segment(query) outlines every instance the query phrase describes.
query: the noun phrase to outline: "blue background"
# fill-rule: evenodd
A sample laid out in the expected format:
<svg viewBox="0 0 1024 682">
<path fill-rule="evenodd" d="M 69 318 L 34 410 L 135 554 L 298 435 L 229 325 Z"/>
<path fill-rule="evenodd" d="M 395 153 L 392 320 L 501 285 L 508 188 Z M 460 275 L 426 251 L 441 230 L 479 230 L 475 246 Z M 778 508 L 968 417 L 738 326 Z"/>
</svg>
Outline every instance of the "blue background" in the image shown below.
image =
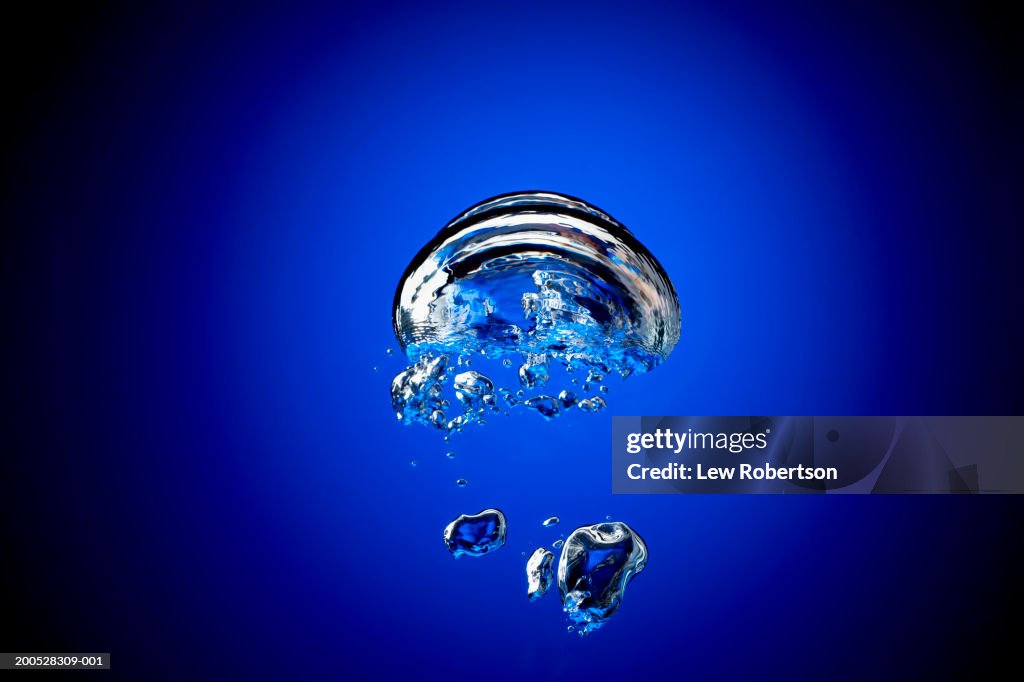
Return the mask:
<svg viewBox="0 0 1024 682">
<path fill-rule="evenodd" d="M 415 252 L 455 214 L 490 195 L 533 187 L 563 192 L 591 201 L 626 224 L 660 260 L 679 291 L 683 338 L 668 362 L 652 374 L 611 383 L 610 414 L 1019 414 L 1024 409 L 1020 283 L 1021 77 L 1006 18 L 950 5 L 913 7 L 640 3 L 366 3 L 313 6 L 81 8 L 8 22 L 4 69 L 14 93 L 5 128 L 2 184 L 4 329 L 2 650 L 111 651 L 115 669 L 128 678 L 536 679 L 958 677 L 1008 655 L 994 622 L 1021 612 L 1009 579 L 1020 580 L 1021 502 L 1006 497 L 631 497 L 610 495 L 610 415 L 574 415 L 549 424 L 529 413 L 496 420 L 445 444 L 436 433 L 395 423 L 386 389 L 399 369 L 389 309 L 398 279 Z M 568 634 L 556 598 L 527 603 L 522 553 L 608 515 L 631 524 L 647 540 L 651 560 L 609 626 L 582 641 Z M 490 506 L 503 508 L 510 522 L 507 548 L 480 560 L 451 560 L 440 533 L 453 516 Z M 539 527 L 553 513 L 561 526 Z"/>
</svg>

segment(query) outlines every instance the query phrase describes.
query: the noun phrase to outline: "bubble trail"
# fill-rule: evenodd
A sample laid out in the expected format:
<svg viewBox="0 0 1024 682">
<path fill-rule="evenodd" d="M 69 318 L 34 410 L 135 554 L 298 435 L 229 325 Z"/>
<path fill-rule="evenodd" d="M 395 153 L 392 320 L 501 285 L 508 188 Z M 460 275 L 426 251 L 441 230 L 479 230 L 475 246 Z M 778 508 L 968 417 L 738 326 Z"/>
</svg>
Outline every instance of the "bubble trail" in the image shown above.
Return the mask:
<svg viewBox="0 0 1024 682">
<path fill-rule="evenodd" d="M 528 583 L 527 594 L 530 601 L 534 601 L 544 596 L 550 588 L 554 581 L 554 576 L 552 565 L 554 557 L 553 553 L 542 547 L 534 551 L 527 562 L 526 571 Z"/>
<path fill-rule="evenodd" d="M 572 621 L 580 627 L 580 634 L 585 635 L 603 626 L 620 607 L 627 585 L 646 566 L 648 555 L 646 544 L 627 524 L 620 522 L 607 522 L 578 528 L 568 537 L 562 549 L 558 570 L 558 583 L 564 610 Z"/>
<path fill-rule="evenodd" d="M 496 551 L 504 545 L 506 534 L 506 520 L 504 514 L 499 510 L 493 508 L 484 510 L 475 515 L 461 514 L 444 529 L 444 539 L 449 552 L 456 558 L 463 556 L 477 557 Z"/>
</svg>

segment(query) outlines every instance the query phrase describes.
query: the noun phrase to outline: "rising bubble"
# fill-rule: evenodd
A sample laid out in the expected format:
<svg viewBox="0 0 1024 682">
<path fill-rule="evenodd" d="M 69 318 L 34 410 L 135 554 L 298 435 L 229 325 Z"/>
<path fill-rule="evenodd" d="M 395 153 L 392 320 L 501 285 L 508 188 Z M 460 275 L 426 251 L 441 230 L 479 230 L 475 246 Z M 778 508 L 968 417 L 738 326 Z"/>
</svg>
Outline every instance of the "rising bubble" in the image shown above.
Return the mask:
<svg viewBox="0 0 1024 682">
<path fill-rule="evenodd" d="M 444 540 L 449 551 L 456 559 L 463 555 L 476 557 L 491 553 L 499 549 L 504 545 L 506 533 L 506 521 L 503 513 L 496 509 L 486 509 L 475 515 L 461 515 L 451 522 L 444 530 Z"/>
<path fill-rule="evenodd" d="M 459 366 L 469 366 L 471 353 L 499 359 L 504 366 L 519 365 L 519 384 L 532 389 L 550 382 L 549 366 L 553 360 L 568 370 L 587 369 L 589 381 L 600 382 L 609 371 L 625 376 L 651 370 L 666 359 L 679 339 L 680 315 L 675 290 L 657 260 L 626 228 L 603 212 L 578 199 L 552 193 L 534 192 L 499 196 L 470 208 L 438 233 L 413 259 L 395 292 L 393 321 L 396 337 L 414 366 L 397 375 L 392 386 L 392 402 L 402 421 L 426 423 L 450 431 L 480 420 L 469 413 L 494 392 L 473 394 L 462 391 L 463 415 L 445 415 L 435 383 L 443 383 L 451 376 L 433 365 L 454 356 Z"/>
<path fill-rule="evenodd" d="M 563 603 L 563 609 L 574 623 L 580 626 L 582 635 L 602 627 L 620 607 L 626 587 L 633 577 L 644 569 L 648 556 L 646 544 L 627 524 L 619 522 L 607 522 L 578 528 L 570 535 L 563 546 L 558 569 L 558 584 Z"/>
<path fill-rule="evenodd" d="M 554 557 L 553 553 L 544 548 L 537 548 L 532 554 L 527 562 L 526 569 L 528 584 L 528 596 L 531 602 L 543 597 L 551 586 L 554 580 L 552 565 Z"/>
</svg>

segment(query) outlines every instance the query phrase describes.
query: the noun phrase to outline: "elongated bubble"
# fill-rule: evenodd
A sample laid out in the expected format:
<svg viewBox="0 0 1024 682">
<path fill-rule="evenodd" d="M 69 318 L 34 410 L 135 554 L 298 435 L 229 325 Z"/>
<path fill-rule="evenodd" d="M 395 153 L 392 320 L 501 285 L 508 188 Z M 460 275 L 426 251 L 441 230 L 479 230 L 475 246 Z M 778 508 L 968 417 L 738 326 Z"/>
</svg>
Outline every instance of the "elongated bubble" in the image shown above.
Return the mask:
<svg viewBox="0 0 1024 682">
<path fill-rule="evenodd" d="M 496 509 L 486 509 L 475 515 L 461 514 L 444 529 L 444 539 L 449 552 L 456 558 L 463 556 L 482 556 L 500 549 L 505 544 L 506 528 L 506 521 L 503 513 Z"/>
<path fill-rule="evenodd" d="M 528 583 L 527 594 L 530 601 L 534 601 L 544 596 L 554 582 L 554 576 L 552 565 L 554 557 L 553 553 L 542 547 L 534 551 L 527 562 L 526 571 Z"/>
<path fill-rule="evenodd" d="M 666 359 L 680 338 L 680 311 L 674 288 L 658 261 L 626 228 L 602 211 L 580 200 L 549 192 L 526 192 L 495 197 L 472 207 L 443 228 L 412 260 L 396 290 L 393 309 L 394 333 L 413 366 L 397 375 L 392 385 L 392 404 L 401 421 L 424 423 L 449 432 L 483 420 L 486 413 L 496 410 L 495 394 L 509 407 L 524 406 L 550 420 L 576 404 L 576 395 L 559 387 L 540 392 L 551 380 L 552 360 L 571 372 L 584 369 L 589 382 L 601 381 L 609 371 L 625 376 L 651 370 Z M 442 392 L 450 378 L 449 359 L 468 365 L 476 352 L 517 370 L 513 381 L 533 393 L 520 400 L 513 396 L 504 377 L 494 382 L 473 370 L 455 376 L 458 412 L 446 405 Z M 606 405 L 595 397 L 578 402 L 582 411 L 597 412 Z"/>
<path fill-rule="evenodd" d="M 578 528 L 572 532 L 563 545 L 558 570 L 558 584 L 563 603 L 563 609 L 574 623 L 580 626 L 579 632 L 583 636 L 603 626 L 620 607 L 626 587 L 633 577 L 645 568 L 648 554 L 645 543 L 627 524 L 620 522 L 607 522 Z"/>
</svg>

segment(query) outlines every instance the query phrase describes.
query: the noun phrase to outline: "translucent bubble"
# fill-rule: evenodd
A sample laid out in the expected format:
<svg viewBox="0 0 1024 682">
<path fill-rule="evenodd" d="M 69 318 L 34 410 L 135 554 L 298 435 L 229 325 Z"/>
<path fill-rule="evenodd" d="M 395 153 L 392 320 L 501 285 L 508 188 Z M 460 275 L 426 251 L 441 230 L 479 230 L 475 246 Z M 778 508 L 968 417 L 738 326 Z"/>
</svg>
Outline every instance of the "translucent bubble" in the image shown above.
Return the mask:
<svg viewBox="0 0 1024 682">
<path fill-rule="evenodd" d="M 395 334 L 408 355 L 419 358 L 424 352 L 465 353 L 486 348 L 489 355 L 536 353 L 565 360 L 582 359 L 616 370 L 647 371 L 664 360 L 678 341 L 680 316 L 675 291 L 657 260 L 628 230 L 605 213 L 580 200 L 558 194 L 537 192 L 499 196 L 474 206 L 445 227 L 414 259 L 397 289 L 394 302 Z"/>
<path fill-rule="evenodd" d="M 584 399 L 577 403 L 577 407 L 581 410 L 588 412 L 597 412 L 604 409 L 608 406 L 602 397 L 596 395 L 595 397 Z"/>
<path fill-rule="evenodd" d="M 522 364 L 519 370 L 519 377 L 521 385 L 525 388 L 531 388 L 545 384 L 549 380 L 550 376 L 548 370 L 546 357 L 543 355 L 530 354 L 526 363 Z"/>
<path fill-rule="evenodd" d="M 388 347 L 385 351 L 386 355 L 391 356 L 393 355 L 393 349 L 389 348 Z"/>
<path fill-rule="evenodd" d="M 541 395 L 525 400 L 523 405 L 537 412 L 547 419 L 551 419 L 559 415 L 559 402 L 554 398 L 547 395 Z"/>
<path fill-rule="evenodd" d="M 600 386 L 599 387 L 599 391 L 606 394 L 610 391 L 607 385 L 602 385 Z"/>
<path fill-rule="evenodd" d="M 565 542 L 561 539 L 556 539 L 552 544 L 553 548 L 557 549 L 561 549 L 564 543 Z"/>
<path fill-rule="evenodd" d="M 506 522 L 504 514 L 499 510 L 493 508 L 484 510 L 475 515 L 461 515 L 451 522 L 444 530 L 444 539 L 449 552 L 456 558 L 463 556 L 481 556 L 496 551 L 504 545 L 506 533 Z"/>
<path fill-rule="evenodd" d="M 416 460 L 412 460 L 410 463 L 410 464 L 412 467 L 416 467 L 418 464 Z"/>
<path fill-rule="evenodd" d="M 451 451 L 450 451 L 445 454 L 447 459 L 451 460 L 456 458 L 456 453 Z"/>
<path fill-rule="evenodd" d="M 568 409 L 572 407 L 577 403 L 577 395 L 571 391 L 563 390 L 558 395 L 558 401 L 560 402 L 563 409 Z"/>
<path fill-rule="evenodd" d="M 477 371 L 471 370 L 458 374 L 454 378 L 454 384 L 456 395 L 466 412 L 474 411 L 489 405 L 494 405 L 493 396 L 494 386 L 490 379 Z"/>
<path fill-rule="evenodd" d="M 553 516 L 546 519 L 542 522 L 542 527 L 549 527 L 559 524 L 560 520 L 558 516 Z"/>
<path fill-rule="evenodd" d="M 379 372 L 379 367 L 375 366 L 373 366 L 372 369 L 373 372 Z"/>
<path fill-rule="evenodd" d="M 528 583 L 527 593 L 530 601 L 534 601 L 544 596 L 552 585 L 554 580 L 552 565 L 554 557 L 553 553 L 544 548 L 537 548 L 530 557 L 526 566 L 526 572 Z"/>
<path fill-rule="evenodd" d="M 432 389 L 440 387 L 448 359 L 442 356 L 437 358 L 424 357 L 398 374 L 392 381 L 391 391 L 393 408 L 400 420 L 406 423 L 418 422 L 429 424 L 438 428 L 446 428 L 442 408 L 442 399 L 437 391 Z M 439 412 L 441 421 L 436 420 Z"/>
<path fill-rule="evenodd" d="M 627 524 L 619 522 L 607 522 L 578 528 L 570 534 L 562 550 L 558 571 L 558 582 L 564 610 L 573 622 L 581 627 L 582 634 L 586 634 L 603 626 L 620 606 L 627 586 L 633 577 L 645 568 L 648 556 L 646 544 Z"/>
<path fill-rule="evenodd" d="M 452 375 L 443 365 L 435 376 L 431 365 L 455 357 L 457 366 L 467 367 L 476 352 L 512 367 L 514 358 L 523 360 L 518 375 L 522 386 L 533 389 L 550 381 L 549 365 L 553 361 L 572 371 L 586 368 L 590 382 L 600 382 L 609 371 L 625 376 L 651 370 L 666 359 L 679 339 L 679 305 L 673 288 L 656 258 L 623 226 L 603 212 L 577 199 L 552 193 L 536 192 L 500 196 L 474 206 L 446 226 L 417 254 L 395 292 L 393 318 L 396 337 L 414 366 L 394 378 L 391 398 L 401 421 L 427 423 L 443 430 L 457 430 L 477 420 L 448 416 L 447 421 L 429 418 L 443 407 L 431 381 L 444 384 Z"/>
<path fill-rule="evenodd" d="M 459 487 L 465 487 L 468 485 L 468 481 L 464 478 L 460 478 L 456 480 L 456 485 Z"/>
</svg>

